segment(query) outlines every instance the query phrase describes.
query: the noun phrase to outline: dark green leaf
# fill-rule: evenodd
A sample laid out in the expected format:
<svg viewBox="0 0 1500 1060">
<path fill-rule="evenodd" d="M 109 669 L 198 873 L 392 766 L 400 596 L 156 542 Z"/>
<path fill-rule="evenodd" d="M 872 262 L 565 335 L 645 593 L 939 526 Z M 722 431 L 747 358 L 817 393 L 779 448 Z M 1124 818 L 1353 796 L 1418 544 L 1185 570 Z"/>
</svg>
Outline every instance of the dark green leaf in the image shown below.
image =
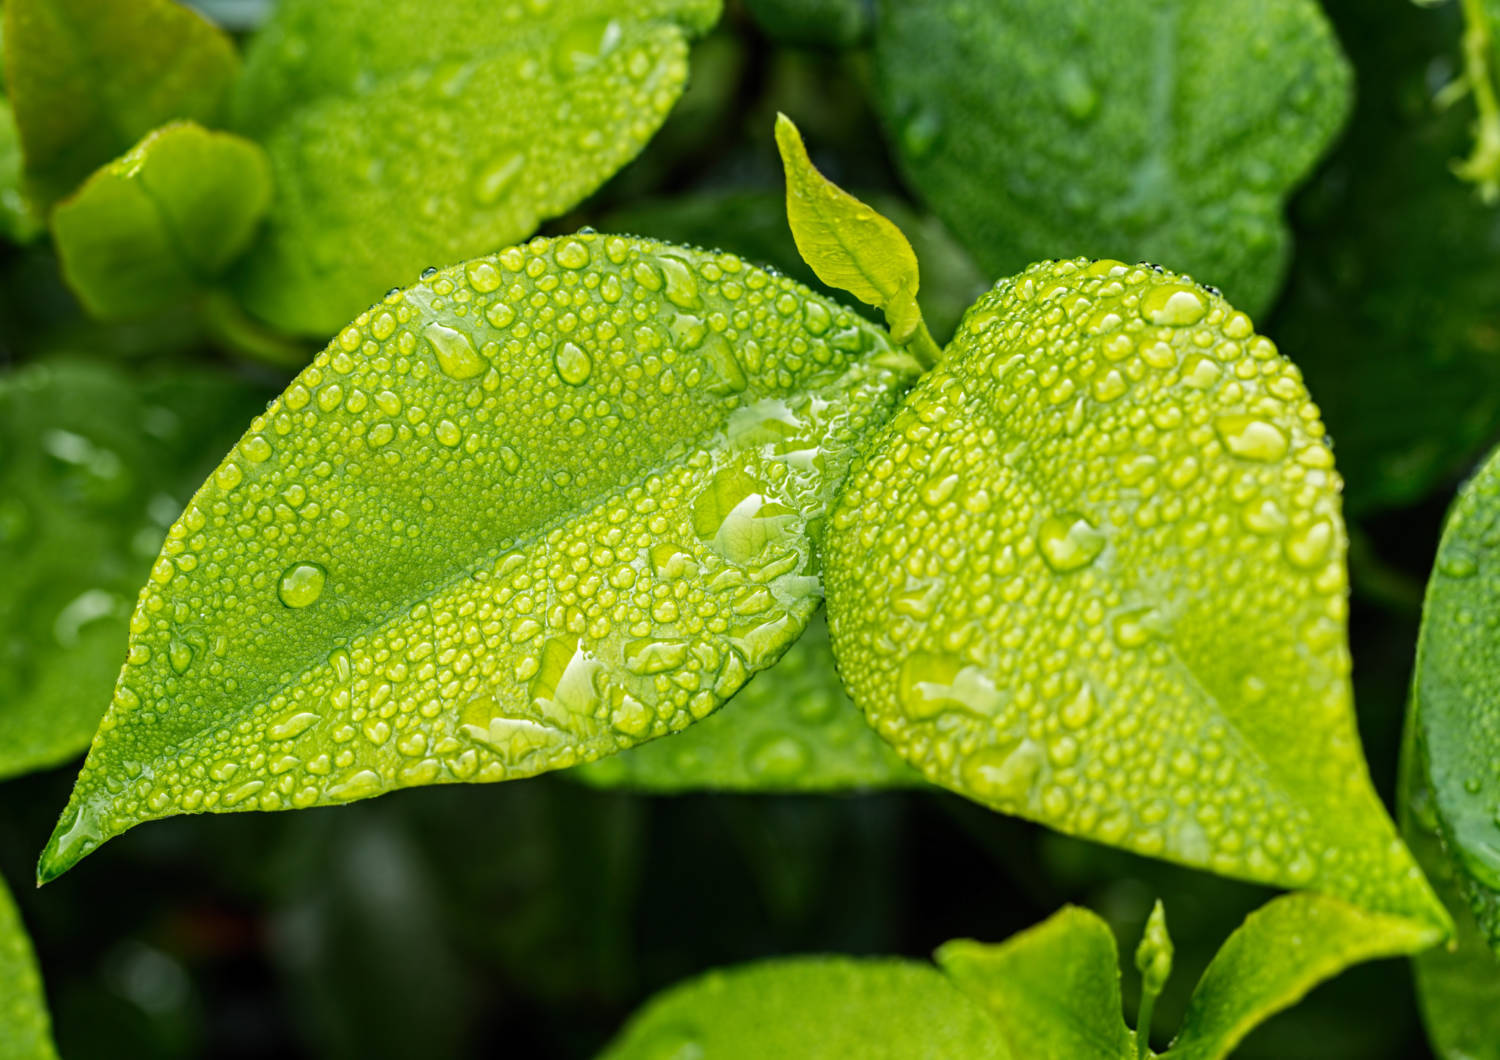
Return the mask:
<svg viewBox="0 0 1500 1060">
<path fill-rule="evenodd" d="M 664 738 L 578 768 L 574 775 L 592 785 L 667 793 L 696 790 L 761 791 L 828 791 L 920 785 L 924 783 L 874 731 L 845 692 L 835 670 L 824 616 L 820 613 L 811 620 L 805 633 L 772 668 L 756 676 L 717 713 L 678 735 Z"/>
<path fill-rule="evenodd" d="M 42 984 L 28 937 L 4 880 L 0 878 L 0 1055 L 10 1060 L 56 1060 Z"/>
<path fill-rule="evenodd" d="M 253 251 L 238 280 L 248 307 L 274 326 L 300 333 L 328 335 L 393 285 L 408 283 L 424 266 L 449 264 L 527 237 L 540 222 L 571 207 L 637 154 L 674 105 L 687 79 L 687 41 L 717 19 L 720 0 L 651 0 L 624 8 L 607 0 L 575 0 L 545 6 L 472 0 L 434 4 L 418 0 L 285 0 L 249 48 L 236 115 L 242 131 L 262 141 L 271 157 L 278 192 L 268 222 L 268 238 Z"/>
<path fill-rule="evenodd" d="M 133 618 L 130 662 L 39 871 L 49 879 L 133 823 L 185 812 L 284 809 L 350 801 L 405 786 L 517 778 L 598 758 L 702 719 L 797 639 L 821 596 L 813 543 L 856 444 L 888 415 L 916 367 L 877 329 L 787 280 L 721 256 L 616 236 L 584 235 L 535 242 L 443 271 L 361 313 L 253 424 L 172 528 Z"/>
<path fill-rule="evenodd" d="M 1346 627 L 1345 538 L 1331 451 L 1296 369 L 1221 297 L 1169 272 L 1082 260 L 1036 265 L 975 303 L 939 365 L 868 444 L 842 491 L 825 547 L 829 621 L 841 674 L 867 717 L 927 778 L 1000 810 L 1127 849 L 1261 882 L 1321 890 L 1379 910 L 1442 925 L 1447 918 L 1398 840 L 1368 777 L 1352 712 Z"/>
<path fill-rule="evenodd" d="M 790 45 L 840 49 L 850 48 L 862 42 L 869 34 L 873 21 L 873 0 L 746 0 L 745 7 L 764 32 L 774 40 Z"/>
<path fill-rule="evenodd" d="M 176 117 L 211 123 L 239 66 L 230 39 L 200 15 L 170 0 L 7 0 L 5 7 L 5 76 L 20 132 L 30 190 L 47 204 L 67 194 L 93 170 L 123 153 L 150 130 Z"/>
<path fill-rule="evenodd" d="M 992 274 L 1005 275 L 1038 258 L 1086 253 L 1162 262 L 1222 288 L 1253 313 L 1267 308 L 1281 283 L 1289 251 L 1281 201 L 1309 170 L 1342 124 L 1349 102 L 1349 70 L 1314 0 L 1159 0 L 1149 3 L 962 0 L 936 9 L 924 0 L 890 0 L 880 5 L 875 52 L 880 109 L 908 180 Z"/>
<path fill-rule="evenodd" d="M 271 199 L 269 166 L 264 152 L 252 142 L 227 133 L 210 132 L 195 124 L 180 121 L 155 130 L 124 156 L 96 172 L 75 194 L 57 205 L 51 223 L 63 272 L 73 290 L 92 314 L 104 319 L 127 319 L 158 310 L 211 283 L 247 246 Z"/>
</svg>

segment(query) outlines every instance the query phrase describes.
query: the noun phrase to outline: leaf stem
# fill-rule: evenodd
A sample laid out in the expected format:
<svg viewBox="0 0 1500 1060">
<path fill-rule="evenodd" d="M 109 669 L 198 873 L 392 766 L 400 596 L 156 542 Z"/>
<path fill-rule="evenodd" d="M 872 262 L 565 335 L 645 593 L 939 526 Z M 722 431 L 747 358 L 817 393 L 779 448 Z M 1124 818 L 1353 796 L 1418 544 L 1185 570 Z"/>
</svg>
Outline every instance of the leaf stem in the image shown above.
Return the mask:
<svg viewBox="0 0 1500 1060">
<path fill-rule="evenodd" d="M 1500 106 L 1492 77 L 1491 58 L 1493 41 L 1489 19 L 1483 0 L 1462 0 L 1465 28 L 1462 40 L 1465 68 L 1464 79 L 1473 93 L 1477 110 L 1474 147 L 1469 157 L 1454 164 L 1454 171 L 1460 178 L 1477 184 L 1481 199 L 1490 205 L 1500 201 Z"/>
<path fill-rule="evenodd" d="M 1146 1060 L 1151 1054 L 1149 1043 L 1150 1030 L 1154 1014 L 1154 1008 L 1158 993 L 1143 986 L 1139 1005 L 1135 1031 L 1138 1060 Z"/>
<path fill-rule="evenodd" d="M 908 340 L 903 345 L 918 361 L 924 370 L 929 370 L 935 366 L 941 355 L 941 349 L 931 335 L 924 321 L 919 316 L 916 329 Z"/>
</svg>

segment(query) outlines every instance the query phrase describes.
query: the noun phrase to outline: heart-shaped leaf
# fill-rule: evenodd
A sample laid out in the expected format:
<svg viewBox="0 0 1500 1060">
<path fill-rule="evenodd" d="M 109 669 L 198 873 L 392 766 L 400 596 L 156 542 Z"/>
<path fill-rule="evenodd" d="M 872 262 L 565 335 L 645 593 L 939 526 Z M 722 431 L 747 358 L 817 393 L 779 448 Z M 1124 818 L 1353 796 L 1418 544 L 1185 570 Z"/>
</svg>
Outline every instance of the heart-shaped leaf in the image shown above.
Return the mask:
<svg viewBox="0 0 1500 1060">
<path fill-rule="evenodd" d="M 823 613 L 812 618 L 805 632 L 773 667 L 755 677 L 721 710 L 686 731 L 577 768 L 574 775 L 588 784 L 664 793 L 702 790 L 803 792 L 898 787 L 925 783 L 870 726 L 846 693 L 836 672 Z"/>
<path fill-rule="evenodd" d="M 230 134 L 211 132 L 191 122 L 176 122 L 151 132 L 127 154 L 97 171 L 82 187 L 53 211 L 51 222 L 62 270 L 70 286 L 93 315 L 105 319 L 125 319 L 153 312 L 213 282 L 247 246 L 271 199 L 269 164 L 263 151 L 252 142 Z"/>
<path fill-rule="evenodd" d="M 1109 844 L 1251 880 L 1322 890 L 1378 910 L 1443 924 L 1447 918 L 1397 837 L 1368 778 L 1351 709 L 1344 532 L 1331 450 L 1296 369 L 1220 296 L 1170 272 L 1083 259 L 1036 265 L 975 303 L 941 362 L 862 452 L 833 516 L 825 557 L 833 645 L 850 692 L 878 730 L 930 779 L 996 808 Z"/>
<path fill-rule="evenodd" d="M 639 152 L 680 96 L 687 78 L 687 41 L 717 20 L 720 0 L 655 0 L 623 6 L 606 0 L 574 0 L 546 5 L 465 0 L 435 4 L 418 0 L 284 0 L 250 47 L 237 101 L 239 129 L 263 142 L 272 160 L 277 192 L 268 221 L 268 237 L 246 261 L 238 287 L 250 310 L 283 330 L 328 335 L 387 289 L 427 266 L 456 262 L 527 237 L 540 221 L 572 207 Z"/>
<path fill-rule="evenodd" d="M 4 879 L 0 879 L 0 1054 L 11 1060 L 56 1060 L 42 984 L 30 943 Z"/>
<path fill-rule="evenodd" d="M 916 368 L 879 330 L 792 282 L 721 255 L 610 235 L 539 240 L 432 275 L 359 315 L 256 421 L 173 526 L 132 619 L 129 661 L 39 873 L 51 879 L 105 839 L 143 820 L 202 810 L 284 809 L 350 801 L 404 786 L 522 777 L 600 757 L 704 718 L 799 636 L 821 596 L 813 542 L 857 443 L 887 416 Z"/>
<path fill-rule="evenodd" d="M 1005 275 L 1038 258 L 1083 252 L 1169 262 L 1221 287 L 1254 313 L 1268 308 L 1285 272 L 1289 241 L 1281 213 L 1283 197 L 1307 174 L 1342 125 L 1350 100 L 1350 71 L 1315 0 L 1165 0 L 1156 3 L 1020 1 L 1003 4 L 964 0 L 935 9 L 924 0 L 890 0 L 879 5 L 875 53 L 879 107 L 904 173 L 931 208 L 943 218 L 993 276 Z"/>
<path fill-rule="evenodd" d="M 96 168 L 121 155 L 150 130 L 176 118 L 212 122 L 238 69 L 238 58 L 229 37 L 197 13 L 171 0 L 7 0 L 4 9 L 5 76 L 20 133 L 30 191 L 46 204 L 67 194 Z"/>
</svg>

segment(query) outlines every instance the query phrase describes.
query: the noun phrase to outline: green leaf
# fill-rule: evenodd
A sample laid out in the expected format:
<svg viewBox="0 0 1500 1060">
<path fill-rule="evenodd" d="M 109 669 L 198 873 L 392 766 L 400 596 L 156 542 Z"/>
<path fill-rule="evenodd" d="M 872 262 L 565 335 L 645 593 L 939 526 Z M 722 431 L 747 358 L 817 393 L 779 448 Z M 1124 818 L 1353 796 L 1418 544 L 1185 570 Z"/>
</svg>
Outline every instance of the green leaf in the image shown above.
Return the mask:
<svg viewBox="0 0 1500 1060">
<path fill-rule="evenodd" d="M 1248 916 L 1242 926 L 1231 935 L 1202 976 L 1189 1003 L 1181 1031 L 1163 1057 L 1173 1060 L 1214 1060 L 1227 1056 L 1248 1032 L 1271 1015 L 1298 1002 L 1310 989 L 1355 963 L 1417 952 L 1441 940 L 1441 932 L 1408 919 L 1369 913 L 1340 900 L 1321 895 L 1300 893 L 1280 896 Z"/>
<path fill-rule="evenodd" d="M 173 526 L 133 617 L 130 661 L 39 872 L 48 880 L 133 823 L 185 812 L 296 808 L 361 799 L 402 786 L 522 777 L 587 761 L 684 727 L 708 714 L 797 639 L 821 596 L 813 543 L 856 444 L 888 415 L 916 368 L 879 330 L 789 281 L 723 256 L 611 235 L 540 240 L 439 272 L 361 313 L 255 422 Z"/>
<path fill-rule="evenodd" d="M 249 309 L 283 330 L 326 336 L 394 285 L 407 283 L 425 266 L 452 263 L 522 239 L 542 221 L 568 210 L 638 153 L 681 94 L 687 77 L 687 40 L 717 20 L 720 0 L 651 0 L 624 8 L 604 0 L 539 5 L 466 0 L 435 5 L 417 0 L 285 0 L 251 45 L 236 105 L 239 130 L 262 141 L 271 157 L 277 190 L 265 239 L 247 259 L 237 282 Z"/>
<path fill-rule="evenodd" d="M 930 364 L 937 352 L 924 327 L 916 300 L 919 281 L 917 260 L 909 242 L 893 223 L 827 179 L 812 165 L 795 125 L 783 113 L 777 117 L 775 133 L 786 176 L 788 221 L 801 256 L 826 285 L 850 292 L 862 301 L 885 312 L 894 339 L 902 344 L 920 336 L 926 338 L 924 354 Z"/>
<path fill-rule="evenodd" d="M 843 488 L 824 547 L 829 621 L 841 673 L 871 723 L 931 780 L 995 808 L 1112 845 L 1246 879 L 1325 891 L 1377 910 L 1444 925 L 1445 914 L 1399 842 L 1367 775 L 1352 711 L 1346 629 L 1345 536 L 1331 451 L 1296 369 L 1220 296 L 1170 272 L 1083 259 L 1035 265 L 977 302 L 939 364 L 869 442 Z"/>
<path fill-rule="evenodd" d="M 1447 947 L 1435 947 L 1417 955 L 1413 960 L 1418 1000 L 1433 1052 L 1442 1060 L 1500 1060 L 1500 960 L 1491 949 L 1463 895 L 1458 890 L 1454 864 L 1444 847 L 1431 789 L 1415 751 L 1415 719 L 1409 714 L 1402 749 L 1398 798 L 1402 834 L 1456 923 L 1453 942 Z"/>
<path fill-rule="evenodd" d="M 1155 1003 L 1171 975 L 1174 953 L 1174 947 L 1168 930 L 1163 902 L 1158 898 L 1149 916 L 1135 954 L 1135 966 L 1141 978 L 1139 1011 L 1134 1038 L 1136 1045 L 1135 1051 L 1140 1060 L 1145 1060 L 1150 1054 L 1149 1040 L 1152 1027 Z"/>
<path fill-rule="evenodd" d="M 1012 1060 L 989 1015 L 929 964 L 903 960 L 808 957 L 775 960 L 713 972 L 673 987 L 646 1004 L 598 1060 L 658 1060 L 693 1057 L 709 1060 L 760 1060 L 771 1057 L 828 1060 Z"/>
<path fill-rule="evenodd" d="M 42 232 L 44 227 L 23 187 L 23 169 L 19 135 L 11 106 L 6 98 L 0 97 L 0 236 L 18 244 L 28 242 Z"/>
<path fill-rule="evenodd" d="M 949 941 L 937 951 L 936 959 L 955 985 L 983 1004 L 1002 1027 L 1003 1036 L 1014 1057 L 1043 1060 L 1135 1060 L 1134 1040 L 1123 1020 L 1118 952 L 1114 936 L 1105 922 L 1089 910 L 1068 906 L 1040 924 L 996 945 L 966 940 Z"/>
<path fill-rule="evenodd" d="M 1500 638 L 1489 622 L 1500 602 L 1500 453 L 1493 453 L 1460 492 L 1448 514 L 1426 594 L 1413 685 L 1413 711 L 1419 766 L 1430 789 L 1433 807 L 1445 847 L 1455 866 L 1455 881 L 1492 948 L 1500 954 L 1500 698 Z"/>
<path fill-rule="evenodd" d="M 923 0 L 893 0 L 880 4 L 875 47 L 878 105 L 904 174 L 927 203 L 967 244 L 991 275 L 1005 275 L 1038 258 L 1083 252 L 1165 262 L 1221 287 L 1253 313 L 1266 309 L 1282 282 L 1290 244 L 1280 212 L 1284 196 L 1307 174 L 1342 124 L 1351 99 L 1349 70 L 1314 0 L 1165 0 L 1152 4 L 1091 1 L 1020 0 L 1003 5 L 965 0 L 937 12 Z"/>
<path fill-rule="evenodd" d="M 0 581 L 0 779 L 58 763 L 82 752 L 97 727 L 125 651 L 130 606 L 173 519 L 222 448 L 232 443 L 243 419 L 264 406 L 265 390 L 220 374 L 199 371 L 130 377 L 106 365 L 63 361 L 38 364 L 0 375 L 0 568 L 7 573 Z"/>
<path fill-rule="evenodd" d="M 178 122 L 153 131 L 128 153 L 96 172 L 75 194 L 58 205 L 50 219 L 64 276 L 89 312 L 102 319 L 127 319 L 158 310 L 212 283 L 247 246 L 271 199 L 269 164 L 263 151 L 252 142 L 230 134 L 211 132 L 193 123 Z"/>
<path fill-rule="evenodd" d="M 56 1060 L 41 979 L 28 937 L 4 880 L 0 877 L 0 1054 L 11 1060 Z"/>
<path fill-rule="evenodd" d="M 775 41 L 793 46 L 845 49 L 858 45 L 868 37 L 872 24 L 872 3 L 867 0 L 746 0 L 745 7 L 760 28 Z"/>
<path fill-rule="evenodd" d="M 870 727 L 845 692 L 834 667 L 825 618 L 820 611 L 775 666 L 752 679 L 721 711 L 686 731 L 577 768 L 573 775 L 591 785 L 670 793 L 699 790 L 808 792 L 921 785 L 923 781 Z"/>
<path fill-rule="evenodd" d="M 22 142 L 30 191 L 45 204 L 67 194 L 93 170 L 122 154 L 151 129 L 177 117 L 211 124 L 239 67 L 230 38 L 198 14 L 170 0 L 7 0 L 4 13 L 5 76 Z"/>
</svg>

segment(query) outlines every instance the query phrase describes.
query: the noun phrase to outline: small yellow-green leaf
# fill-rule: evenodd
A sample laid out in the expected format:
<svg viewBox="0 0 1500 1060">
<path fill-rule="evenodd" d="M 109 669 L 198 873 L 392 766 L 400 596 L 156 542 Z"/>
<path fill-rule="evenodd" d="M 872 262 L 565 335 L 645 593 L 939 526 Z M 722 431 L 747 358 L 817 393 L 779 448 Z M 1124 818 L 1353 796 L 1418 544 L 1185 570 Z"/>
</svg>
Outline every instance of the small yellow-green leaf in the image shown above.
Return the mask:
<svg viewBox="0 0 1500 1060">
<path fill-rule="evenodd" d="M 807 957 L 773 960 L 713 972 L 673 987 L 650 1001 L 603 1052 L 598 1060 L 771 1060 L 1038 1060 L 1033 1055 L 1008 1051 L 988 1013 L 929 964 L 908 960 Z"/>
<path fill-rule="evenodd" d="M 917 260 L 908 240 L 892 222 L 824 177 L 812 164 L 795 124 L 784 113 L 777 117 L 775 133 L 785 170 L 787 217 L 800 254 L 824 284 L 847 291 L 884 312 L 897 342 L 910 340 L 921 326 L 921 315 L 916 303 L 919 280 Z"/>
<path fill-rule="evenodd" d="M 150 130 L 175 118 L 212 122 L 239 67 L 231 40 L 201 15 L 171 0 L 7 0 L 4 11 L 5 76 L 20 133 L 30 191 L 47 204 L 67 194 L 93 170 L 123 153 Z"/>
<path fill-rule="evenodd" d="M 940 363 L 865 447 L 841 494 L 824 547 L 829 621 L 841 674 L 870 721 L 928 778 L 990 806 L 1126 849 L 1260 882 L 1320 890 L 1381 911 L 1445 925 L 1447 917 L 1399 840 L 1369 779 L 1352 712 L 1346 628 L 1345 534 L 1331 449 L 1297 370 L 1221 296 L 1178 275 L 1138 265 L 1081 260 L 1039 264 L 1000 284 L 972 308 Z"/>
<path fill-rule="evenodd" d="M 212 283 L 247 246 L 271 199 L 270 170 L 265 154 L 255 143 L 230 134 L 209 131 L 189 122 L 177 122 L 151 132 L 130 152 L 96 172 L 78 191 L 55 207 L 51 223 L 63 273 L 75 293 L 92 314 L 103 319 L 124 319 L 148 314 Z"/>
<path fill-rule="evenodd" d="M 51 879 L 106 839 L 142 821 L 187 812 L 291 809 L 360 799 L 405 786 L 524 777 L 612 753 L 703 719 L 796 640 L 821 597 L 813 541 L 857 444 L 889 414 L 917 367 L 876 328 L 799 286 L 728 256 L 594 233 L 536 241 L 433 274 L 361 313 L 256 421 L 173 525 L 132 619 L 131 644 L 112 701 L 39 872 Z"/>
<path fill-rule="evenodd" d="M 1193 991 L 1180 1033 L 1163 1056 L 1172 1060 L 1217 1060 L 1228 1055 L 1249 1031 L 1270 1016 L 1298 1002 L 1310 989 L 1358 962 L 1419 952 L 1441 941 L 1442 931 L 1406 918 L 1374 914 L 1325 895 L 1302 893 L 1280 896 L 1249 915 L 1219 950 Z"/>
<path fill-rule="evenodd" d="M 1099 916 L 1085 909 L 1068 906 L 1042 923 L 995 945 L 966 940 L 949 941 L 937 951 L 936 960 L 956 985 L 982 1003 L 999 1024 L 1012 1056 L 1029 1060 L 1131 1060 L 1135 1055 L 1133 1039 L 1123 1020 L 1118 949 L 1110 928 Z"/>
<path fill-rule="evenodd" d="M 4 880 L 0 878 L 0 1055 L 10 1060 L 57 1060 L 41 980 L 29 940 Z"/>
<path fill-rule="evenodd" d="M 819 611 L 800 638 L 774 666 L 755 677 L 717 713 L 683 732 L 579 767 L 573 775 L 591 785 L 666 793 L 699 790 L 805 792 L 922 785 L 926 784 L 869 725 L 845 692 L 834 667 L 825 618 Z"/>
<path fill-rule="evenodd" d="M 636 155 L 661 124 L 685 88 L 689 39 L 705 31 L 719 16 L 720 0 L 570 0 L 548 4 L 478 0 L 284 0 L 250 46 L 235 103 L 238 130 L 263 142 L 271 158 L 277 190 L 264 240 L 254 248 L 237 277 L 237 289 L 251 311 L 280 329 L 324 338 L 394 285 L 403 284 L 424 267 L 447 265 L 523 239 L 543 220 L 568 210 Z"/>
</svg>

